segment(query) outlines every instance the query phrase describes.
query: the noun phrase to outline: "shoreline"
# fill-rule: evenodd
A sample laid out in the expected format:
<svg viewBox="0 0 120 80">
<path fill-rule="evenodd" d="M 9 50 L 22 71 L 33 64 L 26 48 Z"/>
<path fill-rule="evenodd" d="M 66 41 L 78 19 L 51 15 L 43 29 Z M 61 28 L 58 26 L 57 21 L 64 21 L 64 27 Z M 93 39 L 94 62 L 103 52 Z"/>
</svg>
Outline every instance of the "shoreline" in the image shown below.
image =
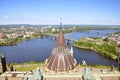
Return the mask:
<svg viewBox="0 0 120 80">
<path fill-rule="evenodd" d="M 86 47 L 78 46 L 74 44 L 73 45 L 73 46 L 79 48 L 83 49 L 92 50 L 96 52 L 100 55 L 107 58 L 115 60 L 118 58 L 113 57 L 115 58 L 111 57 L 109 57 L 105 56 L 98 51 L 92 48 Z"/>
<path fill-rule="evenodd" d="M 7 46 L 13 46 L 18 44 L 24 41 L 29 40 L 40 38 L 44 38 L 42 37 L 33 37 L 29 38 L 19 38 L 19 40 L 15 42 L 13 42 L 13 43 L 8 41 L 1 43 L 0 42 L 0 47 Z M 13 40 L 15 40 L 14 38 Z"/>
</svg>

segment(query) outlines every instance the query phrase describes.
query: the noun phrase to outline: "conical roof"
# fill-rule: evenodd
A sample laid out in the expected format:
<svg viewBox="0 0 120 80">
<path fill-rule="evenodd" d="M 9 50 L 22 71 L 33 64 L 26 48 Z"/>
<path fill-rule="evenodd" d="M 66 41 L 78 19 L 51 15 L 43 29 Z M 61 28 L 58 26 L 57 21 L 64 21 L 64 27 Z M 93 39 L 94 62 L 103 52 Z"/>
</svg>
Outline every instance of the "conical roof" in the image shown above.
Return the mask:
<svg viewBox="0 0 120 80">
<path fill-rule="evenodd" d="M 76 63 L 77 63 L 75 59 L 71 56 L 71 51 L 68 47 L 67 49 L 67 45 L 65 41 L 63 32 L 62 31 L 62 23 L 60 23 L 60 31 L 56 42 L 56 46 L 52 51 L 52 53 L 48 59 L 46 65 L 48 69 L 56 71 L 68 71 L 74 69 L 76 67 Z"/>
</svg>

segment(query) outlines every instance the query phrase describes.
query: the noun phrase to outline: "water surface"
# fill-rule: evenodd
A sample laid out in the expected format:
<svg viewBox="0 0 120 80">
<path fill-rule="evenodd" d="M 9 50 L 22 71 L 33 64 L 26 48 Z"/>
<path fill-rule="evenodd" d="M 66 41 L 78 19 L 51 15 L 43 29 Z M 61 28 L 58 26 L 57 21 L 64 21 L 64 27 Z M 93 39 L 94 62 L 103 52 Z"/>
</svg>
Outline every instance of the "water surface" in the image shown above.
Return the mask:
<svg viewBox="0 0 120 80">
<path fill-rule="evenodd" d="M 50 56 L 52 50 L 55 46 L 56 41 L 49 38 L 37 38 L 39 39 L 35 39 L 24 41 L 16 45 L 12 46 L 6 46 L 0 47 L 0 51 L 1 51 L 5 54 L 7 62 L 18 63 L 33 61 L 35 61 L 39 62 L 43 61 Z M 81 49 L 74 47 L 73 46 L 74 52 L 74 58 L 78 61 L 76 62 L 81 63 L 83 59 L 84 60 L 85 60 L 87 64 L 94 64 L 111 65 L 117 65 L 116 61 L 108 58 L 102 57 L 104 56 L 98 55 L 100 54 L 91 50 Z M 108 35 L 108 33 L 112 33 L 118 31 L 116 30 L 93 30 L 89 32 L 75 32 L 68 34 L 65 35 L 65 37 L 69 37 L 75 39 L 79 39 L 83 37 L 89 37 L 93 36 L 94 37 L 107 37 Z M 71 44 L 68 44 L 68 47 L 71 47 L 72 43 L 71 41 Z"/>
</svg>

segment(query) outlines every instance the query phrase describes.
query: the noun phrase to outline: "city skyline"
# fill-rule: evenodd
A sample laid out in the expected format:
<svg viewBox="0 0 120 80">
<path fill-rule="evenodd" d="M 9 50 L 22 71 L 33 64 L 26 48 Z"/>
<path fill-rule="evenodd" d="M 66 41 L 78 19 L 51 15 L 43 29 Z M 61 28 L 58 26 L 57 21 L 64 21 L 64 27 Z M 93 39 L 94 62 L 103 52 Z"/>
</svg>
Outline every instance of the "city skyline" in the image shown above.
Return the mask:
<svg viewBox="0 0 120 80">
<path fill-rule="evenodd" d="M 61 21 L 65 24 L 72 24 L 93 25 L 120 25 L 120 0 L 18 0 L 1 0 L 0 3 L 0 24 L 58 24 L 60 18 L 64 19 Z"/>
</svg>

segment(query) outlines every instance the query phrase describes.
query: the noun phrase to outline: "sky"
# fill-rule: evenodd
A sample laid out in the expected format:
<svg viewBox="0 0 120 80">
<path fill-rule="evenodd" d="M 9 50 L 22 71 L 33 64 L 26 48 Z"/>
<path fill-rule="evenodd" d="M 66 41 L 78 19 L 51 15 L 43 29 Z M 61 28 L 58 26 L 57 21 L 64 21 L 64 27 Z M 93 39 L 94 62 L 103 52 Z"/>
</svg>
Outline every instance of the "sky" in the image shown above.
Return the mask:
<svg viewBox="0 0 120 80">
<path fill-rule="evenodd" d="M 60 22 L 60 18 L 62 18 L 63 25 L 64 24 L 76 24 L 95 25 L 120 25 L 120 0 L 0 0 L 0 24 L 59 24 Z"/>
</svg>

